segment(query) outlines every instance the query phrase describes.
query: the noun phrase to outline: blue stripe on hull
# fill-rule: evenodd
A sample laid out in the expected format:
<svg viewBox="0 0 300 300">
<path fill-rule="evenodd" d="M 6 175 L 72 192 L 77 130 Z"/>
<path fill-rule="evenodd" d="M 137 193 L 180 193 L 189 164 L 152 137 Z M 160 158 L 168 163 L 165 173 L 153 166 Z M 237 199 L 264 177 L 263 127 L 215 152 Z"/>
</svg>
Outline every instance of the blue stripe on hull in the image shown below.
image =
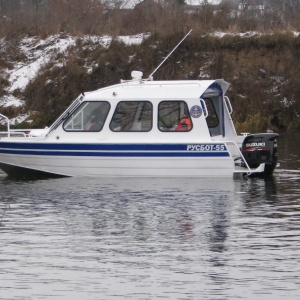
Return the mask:
<svg viewBox="0 0 300 300">
<path fill-rule="evenodd" d="M 0 148 L 0 153 L 6 154 L 27 155 L 51 156 L 83 156 L 88 157 L 86 156 L 95 157 L 228 157 L 230 153 L 226 152 L 199 152 L 195 151 L 177 152 L 124 152 L 89 152 L 91 151 L 86 152 L 82 152 L 56 151 L 41 151 L 19 150 L 1 150 Z"/>
<path fill-rule="evenodd" d="M 70 156 L 93 157 L 226 157 L 230 156 L 225 145 L 221 143 L 201 144 L 76 144 L 66 143 L 62 144 L 56 143 L 31 143 L 9 142 L 0 142 L 0 153 L 4 154 L 27 155 L 52 156 Z"/>
<path fill-rule="evenodd" d="M 0 142 L 0 149 L 34 150 L 46 150 L 83 151 L 187 151 L 187 146 L 191 144 L 86 144 L 64 143 L 34 143 L 6 142 Z M 225 151 L 227 150 L 225 145 L 221 143 L 214 143 L 208 144 L 204 143 L 193 144 L 191 145 L 218 146 L 223 146 Z"/>
</svg>

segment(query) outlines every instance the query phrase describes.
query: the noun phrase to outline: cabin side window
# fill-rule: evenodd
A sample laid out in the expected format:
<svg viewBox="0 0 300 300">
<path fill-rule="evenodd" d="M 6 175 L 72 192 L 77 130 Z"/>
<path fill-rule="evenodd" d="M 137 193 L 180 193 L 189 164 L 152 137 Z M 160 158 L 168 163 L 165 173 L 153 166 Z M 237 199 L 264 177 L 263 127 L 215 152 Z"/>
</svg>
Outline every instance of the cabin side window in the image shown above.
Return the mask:
<svg viewBox="0 0 300 300">
<path fill-rule="evenodd" d="M 211 136 L 215 136 L 220 135 L 222 134 L 222 130 L 220 122 L 221 113 L 220 104 L 220 98 L 218 95 L 217 97 L 205 98 L 204 99 L 208 111 L 208 115 L 206 119 L 206 120 Z"/>
<path fill-rule="evenodd" d="M 102 130 L 104 124 L 110 109 L 110 103 L 103 101 L 94 101 L 92 102 L 83 102 L 67 119 L 63 125 L 64 130 L 68 131 L 85 132 L 98 132 Z"/>
<path fill-rule="evenodd" d="M 158 127 L 160 131 L 165 132 L 173 132 L 188 131 L 192 130 L 193 125 L 192 122 L 187 104 L 183 101 L 163 101 L 159 103 L 158 110 Z"/>
<path fill-rule="evenodd" d="M 122 101 L 118 103 L 110 124 L 110 129 L 115 132 L 149 132 L 152 128 L 152 123 L 153 109 L 152 104 L 148 101 Z"/>
<path fill-rule="evenodd" d="M 208 115 L 206 119 L 209 128 L 210 127 L 217 127 L 219 125 L 219 121 L 215 108 L 211 99 L 209 98 L 205 98 L 205 103 L 208 111 Z"/>
</svg>

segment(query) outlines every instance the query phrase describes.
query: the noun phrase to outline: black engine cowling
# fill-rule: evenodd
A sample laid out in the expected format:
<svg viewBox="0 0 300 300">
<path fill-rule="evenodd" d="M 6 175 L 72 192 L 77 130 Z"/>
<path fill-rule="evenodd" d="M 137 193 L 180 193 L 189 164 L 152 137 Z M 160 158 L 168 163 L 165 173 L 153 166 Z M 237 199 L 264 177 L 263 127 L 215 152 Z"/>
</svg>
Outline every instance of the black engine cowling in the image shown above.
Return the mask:
<svg viewBox="0 0 300 300">
<path fill-rule="evenodd" d="M 242 147 L 242 153 L 246 161 L 250 168 L 257 168 L 261 163 L 265 163 L 265 170 L 262 175 L 271 175 L 273 172 L 277 164 L 277 137 L 280 136 L 276 133 L 263 133 L 259 134 L 252 134 L 245 137 Z"/>
</svg>

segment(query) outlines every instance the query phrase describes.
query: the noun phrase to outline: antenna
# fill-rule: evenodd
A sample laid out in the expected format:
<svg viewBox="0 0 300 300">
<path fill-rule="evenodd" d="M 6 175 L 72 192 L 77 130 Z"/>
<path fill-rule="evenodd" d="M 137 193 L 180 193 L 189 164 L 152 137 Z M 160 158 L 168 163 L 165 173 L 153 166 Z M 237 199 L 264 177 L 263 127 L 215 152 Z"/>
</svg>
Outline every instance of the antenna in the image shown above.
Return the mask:
<svg viewBox="0 0 300 300">
<path fill-rule="evenodd" d="M 153 76 L 153 75 L 161 66 L 171 55 L 178 47 L 187 37 L 192 31 L 192 28 L 184 37 L 175 47 L 168 55 L 160 64 L 149 76 L 147 80 L 151 80 Z"/>
</svg>

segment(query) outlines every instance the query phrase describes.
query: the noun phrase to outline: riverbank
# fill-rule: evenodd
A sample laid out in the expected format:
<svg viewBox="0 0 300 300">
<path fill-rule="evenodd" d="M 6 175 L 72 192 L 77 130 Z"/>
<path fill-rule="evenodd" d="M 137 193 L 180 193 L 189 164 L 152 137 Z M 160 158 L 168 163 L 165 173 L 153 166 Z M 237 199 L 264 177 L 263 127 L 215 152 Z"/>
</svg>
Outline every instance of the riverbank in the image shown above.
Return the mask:
<svg viewBox="0 0 300 300">
<path fill-rule="evenodd" d="M 0 99 L 10 96 L 21 105 L 16 106 L 5 104 L 0 107 L 0 113 L 8 115 L 10 119 L 16 118 L 15 127 L 40 127 L 49 126 L 80 93 L 117 83 L 122 79 L 129 79 L 132 70 L 141 70 L 146 78 L 181 39 L 178 35 L 161 36 L 145 34 L 137 43 L 129 43 L 129 39 L 110 38 L 108 43 L 103 43 L 103 37 L 83 36 L 85 37 L 55 36 L 42 40 L 36 37 L 31 37 L 31 43 L 24 44 L 24 38 L 13 42 L 2 39 L 0 65 L 3 71 L 0 82 Z M 268 130 L 283 132 L 299 131 L 300 127 L 300 73 L 298 69 L 300 61 L 300 36 L 292 32 L 264 34 L 257 33 L 239 34 L 225 34 L 199 35 L 195 32 L 187 38 L 159 70 L 155 75 L 155 80 L 197 79 L 210 79 L 223 78 L 231 84 L 228 92 L 234 111 L 232 116 L 239 132 L 247 131 L 256 132 Z M 26 69 L 31 76 L 22 87 L 15 84 L 23 78 L 21 73 L 12 78 L 12 69 L 23 67 L 39 60 L 42 62 L 37 69 Z M 30 56 L 33 52 L 39 50 L 39 56 Z M 18 118 L 22 114 L 23 119 Z"/>
</svg>

